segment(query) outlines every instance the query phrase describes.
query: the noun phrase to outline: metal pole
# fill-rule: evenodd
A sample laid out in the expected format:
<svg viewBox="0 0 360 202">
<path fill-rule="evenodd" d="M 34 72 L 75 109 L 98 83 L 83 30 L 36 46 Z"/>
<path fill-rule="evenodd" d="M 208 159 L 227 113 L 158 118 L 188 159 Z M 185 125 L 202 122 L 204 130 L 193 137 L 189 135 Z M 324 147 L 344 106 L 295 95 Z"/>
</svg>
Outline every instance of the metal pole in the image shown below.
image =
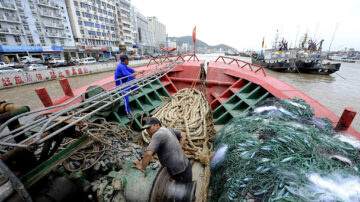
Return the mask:
<svg viewBox="0 0 360 202">
<path fill-rule="evenodd" d="M 337 23 L 335 30 L 333 34 L 331 42 L 329 46 L 328 54 L 330 54 L 330 51 L 333 40 L 338 27 L 339 23 Z"/>
<path fill-rule="evenodd" d="M 195 58 L 196 46 L 196 40 L 194 43 L 194 60 L 195 62 Z"/>
</svg>

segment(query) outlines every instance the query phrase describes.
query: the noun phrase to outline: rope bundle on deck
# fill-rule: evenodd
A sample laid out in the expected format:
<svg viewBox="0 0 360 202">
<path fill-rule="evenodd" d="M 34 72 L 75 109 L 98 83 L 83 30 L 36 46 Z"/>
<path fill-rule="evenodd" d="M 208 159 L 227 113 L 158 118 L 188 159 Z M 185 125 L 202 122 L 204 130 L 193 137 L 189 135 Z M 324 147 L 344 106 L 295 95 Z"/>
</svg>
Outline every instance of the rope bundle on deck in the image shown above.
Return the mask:
<svg viewBox="0 0 360 202">
<path fill-rule="evenodd" d="M 166 103 L 153 112 L 153 116 L 159 119 L 164 127 L 171 128 L 184 132 L 186 132 L 187 136 L 185 144 L 187 147 L 199 149 L 196 153 L 185 152 L 186 156 L 191 159 L 200 160 L 204 164 L 206 164 L 209 151 L 211 151 L 211 144 L 209 141 L 215 133 L 212 117 L 211 109 L 206 98 L 200 91 L 193 88 L 187 88 L 179 91 L 173 95 L 171 100 Z M 150 142 L 150 137 L 143 132 L 143 138 L 146 143 Z"/>
</svg>

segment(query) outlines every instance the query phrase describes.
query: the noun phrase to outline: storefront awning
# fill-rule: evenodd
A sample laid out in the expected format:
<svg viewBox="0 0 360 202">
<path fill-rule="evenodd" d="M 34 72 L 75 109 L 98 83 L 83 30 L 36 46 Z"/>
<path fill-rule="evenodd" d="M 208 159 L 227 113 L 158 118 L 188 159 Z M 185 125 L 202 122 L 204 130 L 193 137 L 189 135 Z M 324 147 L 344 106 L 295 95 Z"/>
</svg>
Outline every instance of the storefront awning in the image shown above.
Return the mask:
<svg viewBox="0 0 360 202">
<path fill-rule="evenodd" d="M 43 50 L 41 46 L 0 46 L 0 52 L 42 52 Z"/>
<path fill-rule="evenodd" d="M 59 53 L 63 52 L 63 47 L 59 46 L 43 46 L 42 49 L 43 51 L 41 52 L 46 53 Z"/>
</svg>

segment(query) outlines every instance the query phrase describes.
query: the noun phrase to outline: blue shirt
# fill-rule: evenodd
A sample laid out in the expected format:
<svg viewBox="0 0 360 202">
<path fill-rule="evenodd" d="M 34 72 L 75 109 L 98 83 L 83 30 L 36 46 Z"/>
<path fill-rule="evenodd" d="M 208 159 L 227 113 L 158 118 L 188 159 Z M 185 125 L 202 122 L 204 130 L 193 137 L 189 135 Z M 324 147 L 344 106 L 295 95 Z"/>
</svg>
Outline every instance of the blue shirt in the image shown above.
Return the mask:
<svg viewBox="0 0 360 202">
<path fill-rule="evenodd" d="M 132 76 L 129 75 L 132 75 L 134 72 L 134 70 L 128 67 L 125 63 L 121 62 L 120 62 L 117 67 L 115 71 L 115 80 L 124 77 L 129 76 L 129 77 L 121 79 L 116 81 L 116 86 L 120 85 L 121 83 L 125 83 L 127 82 L 136 79 Z"/>
</svg>

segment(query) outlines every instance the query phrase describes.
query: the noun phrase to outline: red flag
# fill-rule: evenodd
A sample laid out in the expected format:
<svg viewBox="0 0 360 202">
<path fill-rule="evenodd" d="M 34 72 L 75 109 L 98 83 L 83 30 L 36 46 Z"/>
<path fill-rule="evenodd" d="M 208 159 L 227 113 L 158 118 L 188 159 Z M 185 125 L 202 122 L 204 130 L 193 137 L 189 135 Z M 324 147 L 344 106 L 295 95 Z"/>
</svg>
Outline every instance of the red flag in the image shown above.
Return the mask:
<svg viewBox="0 0 360 202">
<path fill-rule="evenodd" d="M 194 44 L 196 40 L 196 25 L 193 30 L 193 35 L 192 33 L 193 39 Z"/>
<path fill-rule="evenodd" d="M 264 47 L 264 38 L 263 36 L 262 47 L 263 49 Z"/>
</svg>

